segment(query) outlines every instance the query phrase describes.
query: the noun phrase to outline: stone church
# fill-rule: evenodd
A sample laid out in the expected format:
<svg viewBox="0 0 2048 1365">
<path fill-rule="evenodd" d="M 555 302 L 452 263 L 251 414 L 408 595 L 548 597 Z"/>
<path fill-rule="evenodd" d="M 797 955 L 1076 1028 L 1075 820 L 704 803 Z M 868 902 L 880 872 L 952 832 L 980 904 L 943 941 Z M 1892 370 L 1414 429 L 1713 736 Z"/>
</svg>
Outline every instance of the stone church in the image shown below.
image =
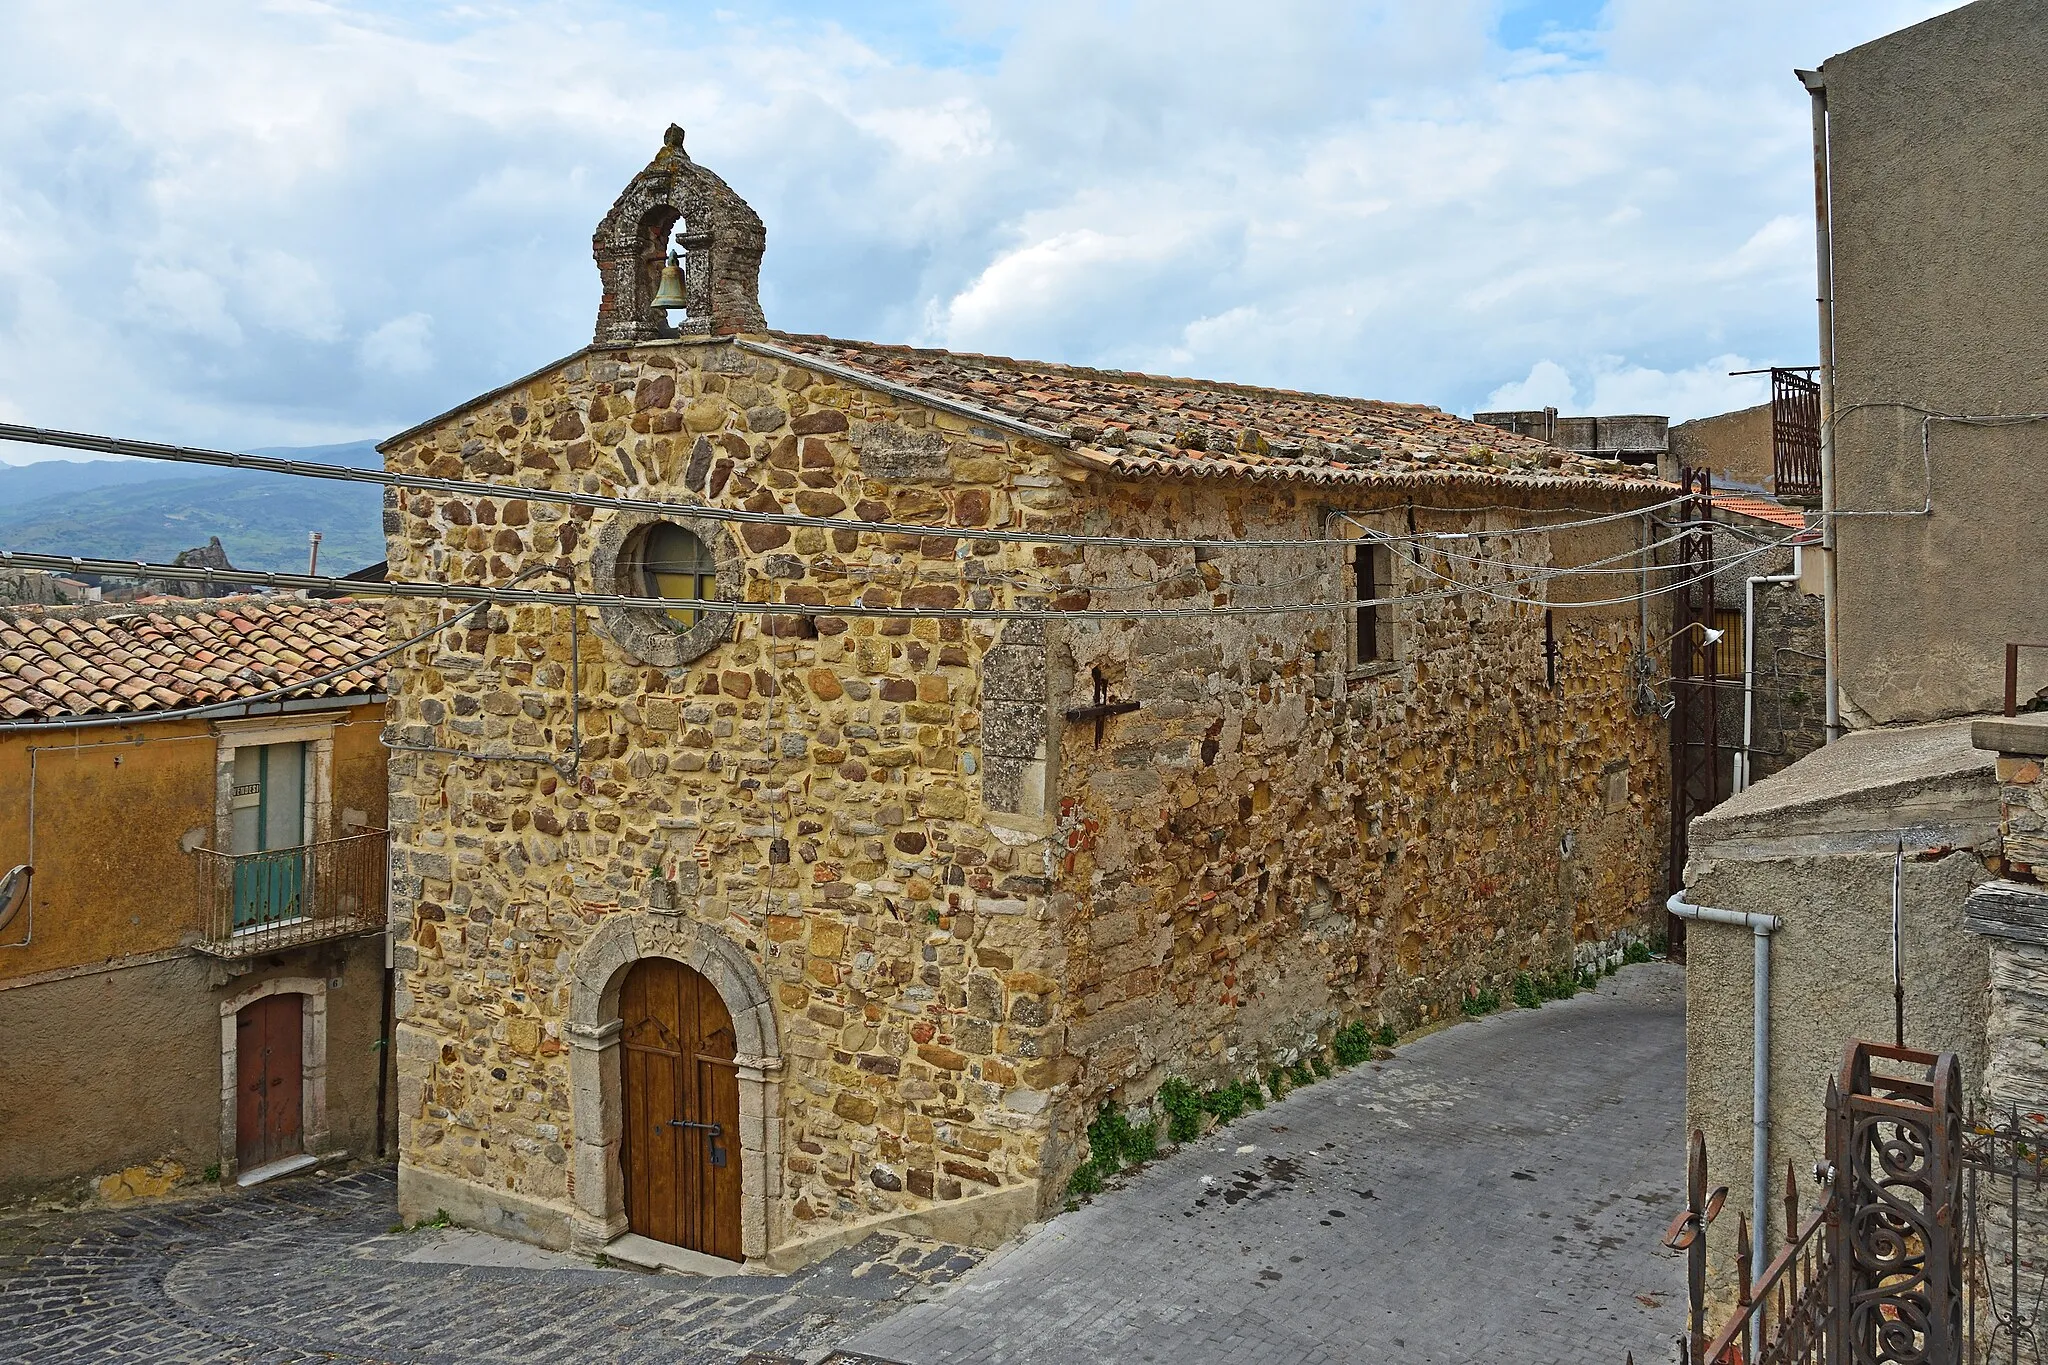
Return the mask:
<svg viewBox="0 0 2048 1365">
<path fill-rule="evenodd" d="M 672 130 L 594 234 L 603 296 L 592 345 L 383 443 L 389 469 L 494 484 L 492 495 L 395 491 L 386 507 L 390 578 L 563 589 L 640 601 L 579 605 L 393 602 L 391 638 L 449 628 L 391 661 L 390 775 L 402 1209 L 590 1253 L 627 1239 L 786 1268 L 888 1227 L 988 1245 L 1056 1206 L 1104 1101 L 1142 1115 L 1167 1077 L 1209 1086 L 1312 1055 L 1350 1020 L 1407 1030 L 1456 1013 L 1469 993 L 1607 954 L 1645 927 L 1663 881 L 1667 738 L 1644 667 L 1666 613 L 1636 601 L 1651 513 L 1675 491 L 1650 476 L 1417 406 L 775 332 L 757 303 L 763 222 Z M 539 493 L 611 496 L 666 507 L 569 505 Z"/>
</svg>

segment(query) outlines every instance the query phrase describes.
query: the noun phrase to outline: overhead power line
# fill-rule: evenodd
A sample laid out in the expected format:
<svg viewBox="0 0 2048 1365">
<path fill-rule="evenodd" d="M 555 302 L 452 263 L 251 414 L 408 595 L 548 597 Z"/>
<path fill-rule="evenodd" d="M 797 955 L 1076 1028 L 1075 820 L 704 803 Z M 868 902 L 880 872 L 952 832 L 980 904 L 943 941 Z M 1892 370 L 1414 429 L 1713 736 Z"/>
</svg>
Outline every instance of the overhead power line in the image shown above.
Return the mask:
<svg viewBox="0 0 2048 1365">
<path fill-rule="evenodd" d="M 751 602 L 714 599 L 646 597 L 442 582 L 358 581 L 334 576 L 188 566 L 0 550 L 0 566 L 156 580 L 270 588 L 287 591 L 321 591 L 351 596 L 591 607 L 620 607 L 662 612 L 689 610 L 764 616 L 1013 620 L 1139 620 L 1333 613 L 1380 605 L 1397 605 L 1477 593 L 1525 606 L 1547 605 L 1567 609 L 1633 602 L 1704 581 L 1710 574 L 1678 580 L 1644 593 L 1602 602 L 1546 602 L 1530 597 L 1508 596 L 1500 590 L 1533 584 L 1509 579 L 1485 587 L 1459 583 L 1449 589 L 1343 601 L 1130 608 L 958 607 Z M 1764 547 L 1723 563 L 1720 567 L 1770 548 Z"/>
<path fill-rule="evenodd" d="M 693 517 L 743 524 L 994 542 L 1075 545 L 1111 548 L 1282 548 L 1355 544 L 1355 537 L 1260 539 L 1114 536 L 857 520 L 609 495 L 392 472 L 0 423 L 0 440 L 171 462 L 457 495 L 551 503 L 592 509 Z M 1555 523 L 1483 533 L 1491 535 L 1551 533 L 1642 516 L 1679 504 L 1683 496 L 1573 522 Z M 1400 538 L 1422 540 L 1464 537 L 1471 532 L 1428 532 Z"/>
</svg>

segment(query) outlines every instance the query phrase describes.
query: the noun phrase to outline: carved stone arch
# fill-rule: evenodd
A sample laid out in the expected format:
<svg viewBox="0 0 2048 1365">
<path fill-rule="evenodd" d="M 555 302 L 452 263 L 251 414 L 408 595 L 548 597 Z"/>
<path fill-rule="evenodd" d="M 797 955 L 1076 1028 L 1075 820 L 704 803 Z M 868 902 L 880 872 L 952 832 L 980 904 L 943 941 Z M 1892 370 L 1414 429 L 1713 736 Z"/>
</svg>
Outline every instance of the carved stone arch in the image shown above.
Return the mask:
<svg viewBox="0 0 2048 1365">
<path fill-rule="evenodd" d="M 624 189 L 593 235 L 593 252 L 604 288 L 595 331 L 596 345 L 628 344 L 689 334 L 718 335 L 767 330 L 758 299 L 759 266 L 765 249 L 765 228 L 757 213 L 721 178 L 692 161 L 684 149 L 684 131 L 672 123 L 656 156 Z M 682 327 L 674 327 L 652 301 L 672 229 L 681 221 L 687 310 Z"/>
<path fill-rule="evenodd" d="M 571 1119 L 575 1137 L 573 1246 L 592 1254 L 626 1231 L 625 1187 L 620 1158 L 623 1098 L 619 1052 L 620 1034 L 619 995 L 628 970 L 646 957 L 667 958 L 694 969 L 711 982 L 733 1017 L 740 1109 L 742 1255 L 762 1258 L 780 1239 L 780 1041 L 767 984 L 746 951 L 712 927 L 672 913 L 620 912 L 609 915 L 575 955 L 563 1033 L 569 1046 Z"/>
</svg>

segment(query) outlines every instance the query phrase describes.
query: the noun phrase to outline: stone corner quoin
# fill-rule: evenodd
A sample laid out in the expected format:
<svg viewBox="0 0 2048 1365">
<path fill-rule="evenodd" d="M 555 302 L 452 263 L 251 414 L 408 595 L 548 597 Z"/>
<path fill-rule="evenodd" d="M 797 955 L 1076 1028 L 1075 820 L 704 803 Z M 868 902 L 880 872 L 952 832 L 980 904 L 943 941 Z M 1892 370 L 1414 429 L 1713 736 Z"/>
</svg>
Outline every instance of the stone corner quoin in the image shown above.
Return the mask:
<svg viewBox="0 0 2048 1365">
<path fill-rule="evenodd" d="M 962 526 L 1218 539 L 1320 537 L 1333 508 L 1404 531 L 1418 514 L 1410 490 L 1235 479 L 1158 480 L 1085 472 L 1054 447 L 722 337 L 686 335 L 595 348 L 385 445 L 390 470 L 503 484 L 502 497 L 397 491 L 386 513 L 392 579 L 495 584 L 553 565 L 584 590 L 638 592 L 614 514 L 523 497 L 541 488 L 848 519 L 843 530 L 688 520 L 712 553 L 722 600 L 812 607 L 813 614 L 718 613 L 688 627 L 687 648 L 663 647 L 668 623 L 581 609 L 541 605 L 495 605 L 390 660 L 390 775 L 402 1209 L 590 1249 L 625 1229 L 619 1173 L 618 985 L 638 956 L 674 956 L 714 983 L 739 1032 L 740 1161 L 746 1257 L 798 1261 L 877 1221 L 984 1245 L 1055 1205 L 1100 1103 L 1143 1104 L 1170 1074 L 1213 1083 L 1301 1055 L 1355 1017 L 1405 1027 L 1455 1011 L 1467 989 L 1611 949 L 1655 904 L 1666 816 L 1662 721 L 1632 704 L 1638 608 L 1557 612 L 1558 689 L 1546 681 L 1543 611 L 1489 597 L 1430 597 L 1428 578 L 1388 618 L 1395 666 L 1352 670 L 1345 613 L 1053 622 L 835 616 L 831 607 L 1191 606 L 1348 598 L 1353 567 L 1342 549 L 1121 549 L 960 539 Z M 1509 530 L 1542 521 L 1547 491 L 1504 509 L 1501 491 L 1431 488 L 1426 529 Z M 1630 521 L 1506 542 L 1522 562 L 1584 562 L 1637 543 Z M 414 637 L 464 604 L 393 600 L 390 638 Z M 1092 703 L 1098 671 L 1114 700 L 1140 705 L 1097 726 L 1061 714 Z M 1573 489 L 1573 505 L 1640 506 L 1643 498 Z M 924 535 L 860 530 L 881 521 L 930 526 Z"/>
</svg>

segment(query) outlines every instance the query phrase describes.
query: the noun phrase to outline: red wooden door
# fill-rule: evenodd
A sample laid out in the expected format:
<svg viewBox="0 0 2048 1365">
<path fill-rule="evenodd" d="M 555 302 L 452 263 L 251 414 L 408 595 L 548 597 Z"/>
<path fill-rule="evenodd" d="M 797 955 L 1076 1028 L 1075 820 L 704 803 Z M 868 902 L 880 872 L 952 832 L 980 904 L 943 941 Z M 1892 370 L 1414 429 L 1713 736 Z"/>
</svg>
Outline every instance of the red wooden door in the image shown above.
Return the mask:
<svg viewBox="0 0 2048 1365">
<path fill-rule="evenodd" d="M 272 995 L 244 1007 L 237 1015 L 238 1102 L 237 1107 L 237 1157 L 239 1169 L 245 1172 L 269 1162 L 301 1153 L 302 1051 L 303 996 L 295 993 Z"/>
<path fill-rule="evenodd" d="M 712 985 L 696 971 L 667 959 L 646 959 L 632 968 L 621 990 L 624 1120 L 622 1151 L 629 1226 L 640 1235 L 736 1261 L 741 1260 L 739 1203 L 741 1186 L 735 1034 L 729 1013 Z"/>
</svg>

